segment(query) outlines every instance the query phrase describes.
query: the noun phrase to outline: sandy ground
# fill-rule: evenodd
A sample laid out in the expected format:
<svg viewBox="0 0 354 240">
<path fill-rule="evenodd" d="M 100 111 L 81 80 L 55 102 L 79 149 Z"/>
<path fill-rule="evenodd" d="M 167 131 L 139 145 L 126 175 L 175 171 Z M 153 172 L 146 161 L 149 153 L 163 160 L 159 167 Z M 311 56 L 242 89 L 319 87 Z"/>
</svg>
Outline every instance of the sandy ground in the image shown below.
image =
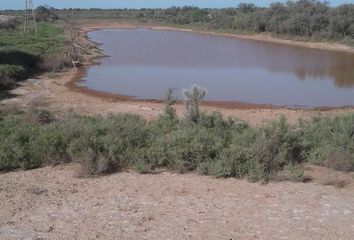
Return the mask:
<svg viewBox="0 0 354 240">
<path fill-rule="evenodd" d="M 354 186 L 340 188 L 322 185 L 316 182 L 306 183 L 281 182 L 264 185 L 233 179 L 219 179 L 191 174 L 182 175 L 164 172 L 151 175 L 141 175 L 129 172 L 124 172 L 98 178 L 78 178 L 77 164 L 71 164 L 55 167 L 47 167 L 31 171 L 0 174 L 0 239 L 162 239 L 226 239 L 337 239 L 354 239 Z"/>
</svg>

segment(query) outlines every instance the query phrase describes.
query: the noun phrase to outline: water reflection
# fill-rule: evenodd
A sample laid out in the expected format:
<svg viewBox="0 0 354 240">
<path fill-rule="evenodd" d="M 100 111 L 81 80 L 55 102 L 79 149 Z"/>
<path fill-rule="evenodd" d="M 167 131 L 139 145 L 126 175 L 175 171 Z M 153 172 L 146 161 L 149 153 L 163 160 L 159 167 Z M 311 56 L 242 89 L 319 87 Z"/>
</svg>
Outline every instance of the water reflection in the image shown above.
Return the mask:
<svg viewBox="0 0 354 240">
<path fill-rule="evenodd" d="M 173 31 L 162 31 L 142 29 L 132 30 L 101 30 L 88 34 L 94 41 L 102 43 L 103 52 L 112 57 L 102 59 L 102 64 L 89 68 L 85 84 L 93 89 L 133 96 L 139 98 L 163 98 L 165 89 L 169 87 L 180 89 L 194 83 L 199 84 L 209 89 L 208 100 L 241 101 L 253 103 L 261 103 L 281 105 L 321 106 L 328 105 L 332 106 L 349 105 L 354 103 L 354 55 L 347 53 L 328 51 L 276 44 L 208 35 Z"/>
</svg>

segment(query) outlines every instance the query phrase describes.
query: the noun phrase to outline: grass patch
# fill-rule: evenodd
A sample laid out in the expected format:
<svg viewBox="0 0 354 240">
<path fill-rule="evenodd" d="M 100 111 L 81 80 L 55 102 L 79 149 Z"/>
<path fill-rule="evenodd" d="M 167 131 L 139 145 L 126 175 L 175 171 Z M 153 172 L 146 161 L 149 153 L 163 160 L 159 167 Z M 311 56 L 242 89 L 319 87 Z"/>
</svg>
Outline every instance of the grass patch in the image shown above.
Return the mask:
<svg viewBox="0 0 354 240">
<path fill-rule="evenodd" d="M 33 74 L 50 71 L 58 71 L 70 65 L 69 53 L 70 49 L 70 45 L 64 36 L 64 32 L 61 28 L 60 23 L 50 23 L 42 22 L 38 24 L 38 34 L 31 32 L 24 35 L 22 27 L 20 24 L 13 28 L 0 28 L 0 90 L 7 90 L 15 85 L 16 82 L 26 78 Z"/>
</svg>

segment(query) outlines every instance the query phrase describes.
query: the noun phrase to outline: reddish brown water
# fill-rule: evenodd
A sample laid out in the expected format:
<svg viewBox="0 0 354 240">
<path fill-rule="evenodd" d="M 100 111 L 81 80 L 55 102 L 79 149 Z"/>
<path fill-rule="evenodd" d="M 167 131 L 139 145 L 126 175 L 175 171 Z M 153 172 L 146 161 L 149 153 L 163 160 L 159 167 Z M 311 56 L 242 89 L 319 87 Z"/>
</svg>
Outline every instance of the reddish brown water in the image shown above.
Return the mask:
<svg viewBox="0 0 354 240">
<path fill-rule="evenodd" d="M 205 100 L 222 101 L 234 101 L 261 104 L 267 104 L 296 107 L 342 106 L 347 105 L 354 105 L 354 54 L 305 48 L 272 43 L 185 32 L 141 29 L 125 30 L 102 30 L 89 33 L 89 37 L 94 41 L 100 43 L 104 54 L 110 56 L 99 60 L 101 64 L 90 67 L 80 84 L 95 90 L 129 96 L 140 99 L 163 99 L 167 88 L 173 88 L 177 97 L 182 98 L 182 89 L 194 84 L 204 87 L 209 91 Z"/>
</svg>

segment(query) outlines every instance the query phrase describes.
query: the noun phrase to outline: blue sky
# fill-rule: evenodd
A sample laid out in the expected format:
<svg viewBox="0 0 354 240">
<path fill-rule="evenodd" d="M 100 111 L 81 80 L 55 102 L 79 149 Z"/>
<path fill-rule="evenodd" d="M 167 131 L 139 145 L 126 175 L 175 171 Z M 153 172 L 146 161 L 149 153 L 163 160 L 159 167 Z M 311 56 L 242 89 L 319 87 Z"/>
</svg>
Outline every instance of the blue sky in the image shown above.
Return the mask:
<svg viewBox="0 0 354 240">
<path fill-rule="evenodd" d="M 56 8 L 164 8 L 172 6 L 195 6 L 209 8 L 217 8 L 237 6 L 238 3 L 243 2 L 247 2 L 254 3 L 260 6 L 268 6 L 272 2 L 279 1 L 283 0 L 253 0 L 249 1 L 227 0 L 33 0 L 35 6 L 47 4 Z M 25 0 L 0 0 L 0 9 L 20 9 L 24 7 Z M 334 6 L 345 3 L 354 3 L 354 0 L 329 0 L 330 4 Z"/>
</svg>

